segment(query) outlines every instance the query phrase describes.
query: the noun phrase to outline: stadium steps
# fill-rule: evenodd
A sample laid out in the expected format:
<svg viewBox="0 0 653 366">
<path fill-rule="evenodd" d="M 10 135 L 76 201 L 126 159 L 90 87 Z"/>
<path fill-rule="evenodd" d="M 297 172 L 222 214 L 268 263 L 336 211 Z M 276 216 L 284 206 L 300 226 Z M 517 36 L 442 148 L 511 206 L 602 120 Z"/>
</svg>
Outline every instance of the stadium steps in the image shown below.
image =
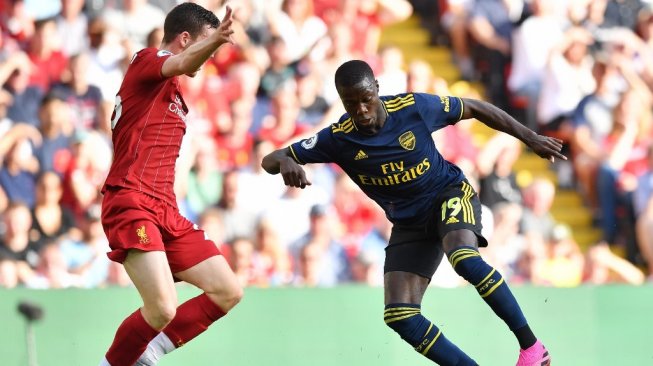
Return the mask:
<svg viewBox="0 0 653 366">
<path fill-rule="evenodd" d="M 540 158 L 532 152 L 525 150 L 515 165 L 518 183 L 523 187 L 535 178 L 543 177 L 555 183 L 558 187 L 551 212 L 555 219 L 570 226 L 575 239 L 583 249 L 599 241 L 601 232 L 592 226 L 592 219 L 590 211 L 586 208 L 579 193 L 573 190 L 559 188 L 556 174 L 551 170 L 548 162 Z M 412 17 L 406 21 L 386 27 L 382 33 L 381 40 L 381 46 L 395 46 L 402 50 L 406 65 L 416 59 L 424 60 L 430 64 L 437 75 L 445 79 L 449 83 L 453 95 L 462 94 L 457 91 L 467 88 L 482 89 L 478 83 L 469 83 L 459 80 L 460 72 L 453 63 L 449 49 L 445 47 L 429 45 L 430 36 L 428 30 L 421 28 L 419 17 Z M 481 145 L 496 132 L 481 123 L 476 123 L 471 130 L 474 143 Z"/>
</svg>

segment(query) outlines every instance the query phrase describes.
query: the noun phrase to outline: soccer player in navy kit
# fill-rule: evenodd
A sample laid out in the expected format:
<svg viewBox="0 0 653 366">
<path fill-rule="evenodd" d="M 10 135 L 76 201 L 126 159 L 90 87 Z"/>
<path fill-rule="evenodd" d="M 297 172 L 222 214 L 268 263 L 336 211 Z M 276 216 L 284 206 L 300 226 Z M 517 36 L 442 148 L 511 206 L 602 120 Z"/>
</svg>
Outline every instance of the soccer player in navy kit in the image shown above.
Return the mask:
<svg viewBox="0 0 653 366">
<path fill-rule="evenodd" d="M 496 130 L 505 132 L 521 140 L 541 157 L 552 161 L 556 158 L 567 159 L 561 154 L 562 140 L 536 134 L 493 105 L 477 100 L 417 93 L 379 97 L 378 84 L 369 65 L 363 61 L 353 60 L 341 65 L 335 73 L 335 82 L 339 95 L 347 113 L 336 123 L 320 131 L 314 136 L 273 152 L 263 159 L 262 166 L 270 174 L 281 174 L 286 185 L 303 188 L 310 184 L 301 165 L 308 163 L 337 163 L 364 192 L 383 208 L 393 227 L 387 248 L 384 270 L 385 306 L 384 321 L 417 351 L 440 365 L 477 365 L 474 360 L 449 341 L 435 325 L 421 314 L 420 304 L 431 278 L 445 253 L 456 272 L 472 284 L 490 307 L 508 326 L 519 342 L 520 350 L 517 366 L 550 365 L 550 357 L 547 350 L 532 332 L 517 302 L 501 275 L 481 258 L 477 247 L 487 246 L 487 241 L 481 234 L 481 206 L 477 195 L 457 166 L 445 160 L 436 149 L 431 133 L 462 119 L 475 118 Z"/>
</svg>

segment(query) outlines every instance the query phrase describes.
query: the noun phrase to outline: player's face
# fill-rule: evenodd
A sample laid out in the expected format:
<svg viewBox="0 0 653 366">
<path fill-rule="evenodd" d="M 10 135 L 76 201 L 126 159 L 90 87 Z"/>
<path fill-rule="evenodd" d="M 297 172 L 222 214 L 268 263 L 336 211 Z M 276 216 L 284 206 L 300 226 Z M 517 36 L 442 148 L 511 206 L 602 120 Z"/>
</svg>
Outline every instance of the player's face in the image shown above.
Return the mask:
<svg viewBox="0 0 653 366">
<path fill-rule="evenodd" d="M 359 132 L 369 135 L 374 135 L 380 130 L 385 121 L 385 113 L 380 99 L 378 95 L 378 83 L 374 80 L 366 79 L 352 86 L 338 88 L 339 95 L 346 111 L 351 117 Z"/>
</svg>

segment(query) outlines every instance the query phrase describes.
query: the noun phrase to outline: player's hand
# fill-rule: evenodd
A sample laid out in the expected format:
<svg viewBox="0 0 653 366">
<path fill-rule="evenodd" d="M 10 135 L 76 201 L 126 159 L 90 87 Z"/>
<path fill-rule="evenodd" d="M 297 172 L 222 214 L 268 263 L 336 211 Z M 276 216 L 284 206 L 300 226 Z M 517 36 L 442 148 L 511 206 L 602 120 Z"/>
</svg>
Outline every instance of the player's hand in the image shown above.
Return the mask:
<svg viewBox="0 0 653 366">
<path fill-rule="evenodd" d="M 226 9 L 226 13 L 221 22 L 216 32 L 219 38 L 221 44 L 228 43 L 234 43 L 232 37 L 234 30 L 232 29 L 233 21 L 233 11 L 231 7 L 227 5 Z"/>
<path fill-rule="evenodd" d="M 529 141 L 528 146 L 539 156 L 552 162 L 557 158 L 564 160 L 567 160 L 567 157 L 561 153 L 563 141 L 557 138 L 541 135 L 537 134 L 532 141 Z"/>
<path fill-rule="evenodd" d="M 280 164 L 280 172 L 284 180 L 284 184 L 288 186 L 300 188 L 304 189 L 307 185 L 311 185 L 311 182 L 307 180 L 306 174 L 303 168 L 292 159 L 289 157 L 282 160 Z"/>
</svg>

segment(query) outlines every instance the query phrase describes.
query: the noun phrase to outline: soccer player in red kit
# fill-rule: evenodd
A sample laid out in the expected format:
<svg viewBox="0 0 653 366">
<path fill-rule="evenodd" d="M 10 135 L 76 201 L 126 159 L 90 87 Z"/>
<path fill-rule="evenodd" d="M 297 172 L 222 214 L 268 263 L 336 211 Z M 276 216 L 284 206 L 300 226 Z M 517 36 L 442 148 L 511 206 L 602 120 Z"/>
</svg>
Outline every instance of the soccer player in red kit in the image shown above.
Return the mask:
<svg viewBox="0 0 653 366">
<path fill-rule="evenodd" d="M 242 296 L 242 288 L 215 244 L 194 224 L 180 215 L 173 190 L 176 161 L 186 126 L 187 107 L 179 89 L 179 75 L 192 76 L 221 45 L 231 42 L 232 10 L 228 8 L 222 23 L 213 13 L 194 3 L 182 3 L 169 11 L 164 23 L 164 36 L 160 48 L 145 48 L 133 56 L 117 96 L 111 126 L 113 131 L 114 161 L 103 188 L 102 223 L 111 247 L 108 258 L 122 263 L 143 300 L 143 306 L 127 317 L 118 328 L 114 340 L 100 365 L 123 366 L 154 365 L 160 357 L 193 339 L 237 304 Z M 177 307 L 177 296 L 174 284 L 175 280 L 185 281 L 202 289 L 203 293 Z"/>
</svg>

